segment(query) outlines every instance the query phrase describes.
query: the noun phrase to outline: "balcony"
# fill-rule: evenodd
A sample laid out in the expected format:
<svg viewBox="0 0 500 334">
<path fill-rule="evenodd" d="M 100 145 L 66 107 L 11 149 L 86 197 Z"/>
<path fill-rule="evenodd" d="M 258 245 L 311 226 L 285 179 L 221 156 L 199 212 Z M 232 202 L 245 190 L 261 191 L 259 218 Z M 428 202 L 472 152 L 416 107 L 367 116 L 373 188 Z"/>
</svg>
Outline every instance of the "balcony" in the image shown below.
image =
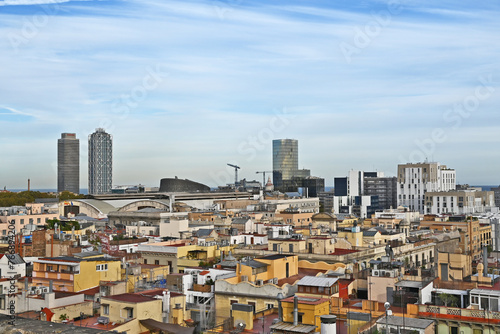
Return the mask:
<svg viewBox="0 0 500 334">
<path fill-rule="evenodd" d="M 62 280 L 73 281 L 74 279 L 73 273 L 67 273 L 51 271 L 33 271 L 32 276 L 34 278 L 42 278 L 54 280 Z"/>
<path fill-rule="evenodd" d="M 431 319 L 444 320 L 451 320 L 463 322 L 478 323 L 500 324 L 500 312 L 496 312 L 481 310 L 467 309 L 463 309 L 454 307 L 450 307 L 429 305 L 419 305 L 419 316 L 422 317 Z"/>
<path fill-rule="evenodd" d="M 192 291 L 203 292 L 207 293 L 212 292 L 212 286 L 214 285 L 207 285 L 193 284 L 193 286 Z"/>
</svg>

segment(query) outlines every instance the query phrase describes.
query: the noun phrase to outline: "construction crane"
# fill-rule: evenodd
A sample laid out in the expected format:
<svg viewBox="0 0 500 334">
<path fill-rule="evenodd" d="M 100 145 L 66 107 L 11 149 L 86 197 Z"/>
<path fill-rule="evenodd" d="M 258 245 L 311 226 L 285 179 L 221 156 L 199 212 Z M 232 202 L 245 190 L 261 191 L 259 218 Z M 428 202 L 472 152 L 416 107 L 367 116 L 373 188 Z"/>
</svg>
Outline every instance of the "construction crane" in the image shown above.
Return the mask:
<svg viewBox="0 0 500 334">
<path fill-rule="evenodd" d="M 263 181 L 262 186 L 263 190 L 265 188 L 266 180 L 266 173 L 272 173 L 272 171 L 257 171 L 256 174 L 262 173 L 263 175 Z"/>
<path fill-rule="evenodd" d="M 240 169 L 240 167 L 239 166 L 227 163 L 227 165 L 234 168 L 235 170 L 235 189 L 238 185 L 238 169 Z"/>
</svg>

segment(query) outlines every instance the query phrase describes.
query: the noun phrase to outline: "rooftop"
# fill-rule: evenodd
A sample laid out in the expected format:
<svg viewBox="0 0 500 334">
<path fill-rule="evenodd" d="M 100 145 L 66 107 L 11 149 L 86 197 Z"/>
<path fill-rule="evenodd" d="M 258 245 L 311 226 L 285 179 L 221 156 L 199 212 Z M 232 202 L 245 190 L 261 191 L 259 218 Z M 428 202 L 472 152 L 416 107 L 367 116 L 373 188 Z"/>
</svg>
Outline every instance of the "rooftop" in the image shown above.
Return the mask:
<svg viewBox="0 0 500 334">
<path fill-rule="evenodd" d="M 416 328 L 424 329 L 430 326 L 435 321 L 431 320 L 419 319 L 406 317 L 406 318 L 391 315 L 387 317 L 387 321 L 388 325 L 395 326 L 402 326 Z M 378 324 L 384 324 L 385 326 L 386 320 L 386 316 L 379 318 L 377 321 Z"/>
<path fill-rule="evenodd" d="M 9 325 L 11 318 L 5 315 L 0 315 L 0 328 L 7 330 L 11 327 L 12 332 L 39 333 L 57 333 L 66 334 L 64 333 L 73 334 L 94 334 L 107 332 L 117 326 L 113 326 L 110 324 L 105 328 L 99 328 L 91 326 L 85 326 L 85 321 L 93 319 L 96 324 L 97 322 L 97 318 L 90 318 L 82 320 L 82 327 L 69 326 L 66 324 L 42 321 L 36 319 L 20 317 L 16 318 L 14 326 Z M 74 325 L 80 325 L 79 321 Z"/>
<path fill-rule="evenodd" d="M 353 253 L 359 252 L 359 250 L 347 249 L 339 248 L 335 248 L 335 251 L 329 255 L 345 255 Z"/>
<path fill-rule="evenodd" d="M 270 255 L 258 258 L 258 259 L 269 260 L 275 260 L 284 258 L 289 257 L 294 255 L 287 254 L 289 255 L 281 254 L 273 254 L 275 255 Z"/>
<path fill-rule="evenodd" d="M 324 298 L 304 297 L 297 297 L 299 305 L 300 304 L 317 305 L 325 302 L 329 302 L 329 299 Z M 289 302 L 294 303 L 294 298 L 296 297 L 292 296 L 282 300 L 282 302 Z"/>
<path fill-rule="evenodd" d="M 309 276 L 304 276 L 298 283 L 298 285 L 306 286 L 325 287 L 330 287 L 335 284 L 338 280 L 338 278 L 323 277 Z"/>
<path fill-rule="evenodd" d="M 150 296 L 140 294 L 128 293 L 123 293 L 125 294 L 121 294 L 112 296 L 102 297 L 101 299 L 101 303 L 104 303 L 104 301 L 110 299 L 110 300 L 119 301 L 130 303 L 139 303 L 148 302 L 156 300 L 156 299 Z"/>
</svg>

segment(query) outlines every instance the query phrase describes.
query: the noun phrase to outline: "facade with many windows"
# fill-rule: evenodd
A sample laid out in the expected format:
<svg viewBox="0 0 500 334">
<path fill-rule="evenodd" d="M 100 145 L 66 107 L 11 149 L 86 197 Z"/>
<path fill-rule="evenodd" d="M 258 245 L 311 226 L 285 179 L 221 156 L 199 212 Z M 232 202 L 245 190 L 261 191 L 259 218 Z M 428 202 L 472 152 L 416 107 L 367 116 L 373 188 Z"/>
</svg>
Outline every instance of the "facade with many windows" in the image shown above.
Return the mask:
<svg viewBox="0 0 500 334">
<path fill-rule="evenodd" d="M 425 203 L 425 194 L 428 192 L 445 192 L 456 189 L 456 172 L 437 162 L 427 162 L 423 163 L 413 163 L 398 165 L 398 184 L 397 189 L 398 205 L 407 207 L 411 210 L 419 211 L 420 213 L 424 213 Z"/>
</svg>

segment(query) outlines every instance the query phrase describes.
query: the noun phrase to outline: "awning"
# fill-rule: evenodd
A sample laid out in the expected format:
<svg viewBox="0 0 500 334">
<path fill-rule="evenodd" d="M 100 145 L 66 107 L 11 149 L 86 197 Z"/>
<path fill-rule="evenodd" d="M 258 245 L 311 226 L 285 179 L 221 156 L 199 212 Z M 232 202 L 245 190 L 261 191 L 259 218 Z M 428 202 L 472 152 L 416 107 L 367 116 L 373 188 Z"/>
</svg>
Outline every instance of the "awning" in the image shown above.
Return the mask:
<svg viewBox="0 0 500 334">
<path fill-rule="evenodd" d="M 183 327 L 179 325 L 160 322 L 153 319 L 148 319 L 144 320 L 140 320 L 140 324 L 144 326 L 150 330 L 157 331 L 162 331 L 167 333 L 176 334 L 193 334 L 195 329 L 194 327 Z"/>
</svg>

